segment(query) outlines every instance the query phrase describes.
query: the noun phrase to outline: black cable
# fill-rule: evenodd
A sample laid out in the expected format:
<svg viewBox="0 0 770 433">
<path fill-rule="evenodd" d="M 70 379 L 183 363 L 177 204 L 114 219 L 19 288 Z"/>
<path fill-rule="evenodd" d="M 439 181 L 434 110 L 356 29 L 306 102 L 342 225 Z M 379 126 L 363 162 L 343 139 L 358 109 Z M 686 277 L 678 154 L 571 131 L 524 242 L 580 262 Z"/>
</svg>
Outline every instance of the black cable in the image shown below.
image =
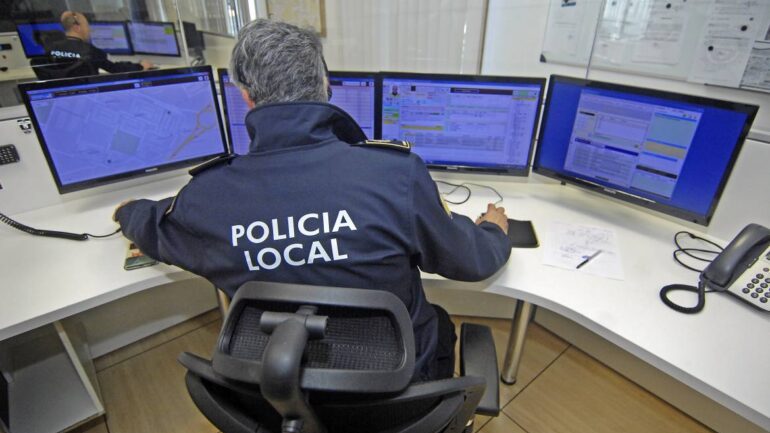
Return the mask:
<svg viewBox="0 0 770 433">
<path fill-rule="evenodd" d="M 696 272 L 702 272 L 703 269 L 699 269 L 691 266 L 683 262 L 678 256 L 682 254 L 692 259 L 704 262 L 711 262 L 713 257 L 704 258 L 694 253 L 699 253 L 713 255 L 718 255 L 723 249 L 723 247 L 716 243 L 700 236 L 695 235 L 687 231 L 679 231 L 674 236 L 674 242 L 677 248 L 673 253 L 673 257 L 676 262 L 687 269 Z M 715 250 L 709 249 L 690 247 L 684 247 L 680 239 L 681 235 L 687 235 L 692 240 L 696 240 L 710 245 L 716 248 Z"/>
<path fill-rule="evenodd" d="M 674 310 L 686 314 L 694 314 L 702 311 L 705 306 L 705 294 L 715 290 L 706 290 L 705 286 L 705 282 L 701 280 L 697 286 L 681 284 L 672 284 L 664 286 L 660 291 L 659 296 L 663 303 Z M 698 256 L 696 253 L 715 255 L 715 256 L 722 252 L 724 248 L 716 243 L 705 238 L 693 234 L 687 231 L 679 231 L 674 236 L 674 243 L 677 247 L 673 253 L 674 260 L 680 265 L 689 270 L 700 273 L 703 272 L 703 269 L 697 269 L 683 262 L 678 256 L 682 254 L 692 259 L 709 263 L 713 261 L 713 258 L 706 258 Z M 669 293 L 673 291 L 684 291 L 697 293 L 698 298 L 697 303 L 691 307 L 685 307 L 675 303 L 669 298 Z M 702 248 L 688 247 L 684 247 L 680 241 L 680 235 L 687 235 L 690 239 L 704 242 L 716 248 L 715 250 Z"/>
<path fill-rule="evenodd" d="M 472 192 L 468 185 L 473 186 L 484 188 L 488 189 L 492 191 L 497 195 L 499 199 L 493 204 L 496 206 L 504 200 L 503 196 L 494 188 L 486 185 L 473 183 L 469 182 L 465 182 L 461 184 L 455 184 L 445 181 L 437 180 L 436 183 L 441 183 L 453 187 L 453 189 L 446 193 L 442 193 L 442 195 L 449 195 L 455 192 L 460 188 L 464 188 L 467 192 L 467 196 L 463 200 L 458 202 L 454 202 L 450 201 L 445 198 L 448 203 L 457 205 L 458 204 L 462 204 L 466 202 L 471 198 Z"/>
<path fill-rule="evenodd" d="M 450 191 L 441 194 L 446 202 L 452 204 L 457 205 L 465 203 L 469 200 L 472 194 L 470 188 L 462 184 L 455 184 L 448 182 L 439 180 L 435 182 L 443 184 L 453 187 Z M 445 196 L 451 195 L 455 192 L 462 187 L 467 193 L 467 194 L 463 200 L 457 202 L 448 200 Z"/>
<path fill-rule="evenodd" d="M 77 233 L 47 230 L 33 228 L 20 223 L 1 213 L 0 214 L 0 221 L 16 229 L 32 235 L 38 236 L 58 238 L 71 240 L 82 241 L 88 240 L 90 238 L 105 238 L 116 234 L 122 230 L 119 228 L 113 232 L 105 235 L 95 235 L 87 233 Z"/>
<path fill-rule="evenodd" d="M 663 287 L 660 292 L 660 298 L 667 306 L 681 313 L 690 314 L 694 314 L 702 311 L 705 306 L 705 293 L 713 292 L 713 290 L 705 290 L 705 284 L 702 280 L 697 287 L 683 284 L 672 284 Z M 698 295 L 698 300 L 695 306 L 691 307 L 685 307 L 675 303 L 668 298 L 668 294 L 673 291 L 683 291 L 694 292 Z"/>
<path fill-rule="evenodd" d="M 494 203 L 496 207 L 500 202 L 501 204 L 504 200 L 503 196 L 494 188 L 486 185 L 473 183 L 466 182 L 461 185 L 470 185 L 488 189 L 492 191 L 498 196 L 499 200 Z"/>
</svg>

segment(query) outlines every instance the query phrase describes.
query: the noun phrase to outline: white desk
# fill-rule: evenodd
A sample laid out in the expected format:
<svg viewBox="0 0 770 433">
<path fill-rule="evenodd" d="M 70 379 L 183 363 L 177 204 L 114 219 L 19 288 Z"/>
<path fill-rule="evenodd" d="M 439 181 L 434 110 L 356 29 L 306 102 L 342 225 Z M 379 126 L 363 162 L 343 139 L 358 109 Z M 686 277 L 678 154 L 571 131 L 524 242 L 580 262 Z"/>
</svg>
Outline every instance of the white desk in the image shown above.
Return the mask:
<svg viewBox="0 0 770 433">
<path fill-rule="evenodd" d="M 555 220 L 598 225 L 616 230 L 624 265 L 625 281 L 617 281 L 542 265 L 542 249 L 514 249 L 508 266 L 485 282 L 487 291 L 517 298 L 549 309 L 575 321 L 744 417 L 766 429 L 770 429 L 770 376 L 767 372 L 770 347 L 763 338 L 770 333 L 770 316 L 751 309 L 726 295 L 708 295 L 705 311 L 693 316 L 677 313 L 664 306 L 657 295 L 660 287 L 668 283 L 694 283 L 698 275 L 678 267 L 671 259 L 672 237 L 681 225 L 570 187 L 540 184 L 485 182 L 498 188 L 505 197 L 504 205 L 512 218 L 534 220 L 542 244 L 549 242 L 545 230 L 548 221 Z M 32 237 L 0 224 L 0 274 L 3 278 L 0 312 L 0 340 L 13 336 L 93 307 L 163 283 L 193 277 L 180 269 L 164 265 L 127 272 L 121 269 L 127 241 L 118 236 L 109 239 L 78 242 Z M 115 229 L 111 217 L 115 204 L 125 199 L 144 197 L 159 198 L 173 194 L 185 181 L 183 177 L 99 195 L 17 215 L 24 224 L 38 227 L 81 232 L 106 233 Z M 474 187 L 474 195 L 468 203 L 454 208 L 457 212 L 475 216 L 494 198 L 491 192 Z"/>
</svg>

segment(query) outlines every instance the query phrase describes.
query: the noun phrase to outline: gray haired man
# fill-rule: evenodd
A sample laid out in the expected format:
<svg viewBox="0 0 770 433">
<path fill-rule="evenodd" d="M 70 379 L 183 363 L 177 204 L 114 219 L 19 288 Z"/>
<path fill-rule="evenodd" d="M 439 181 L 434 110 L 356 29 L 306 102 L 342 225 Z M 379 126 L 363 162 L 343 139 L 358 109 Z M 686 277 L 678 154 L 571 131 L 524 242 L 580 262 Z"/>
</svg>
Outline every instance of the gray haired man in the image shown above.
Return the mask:
<svg viewBox="0 0 770 433">
<path fill-rule="evenodd" d="M 314 33 L 283 23 L 259 20 L 247 24 L 240 32 L 232 54 L 231 73 L 251 108 L 245 119 L 252 140 L 248 154 L 225 159 L 202 170 L 173 198 L 159 201 L 137 200 L 118 208 L 115 215 L 125 235 L 150 256 L 200 274 L 232 296 L 241 284 L 253 280 L 384 290 L 398 295 L 410 312 L 415 334 L 416 354 L 415 381 L 451 377 L 454 370 L 454 328 L 446 311 L 427 302 L 421 283 L 420 271 L 437 273 L 452 279 L 471 281 L 489 277 L 504 265 L 510 253 L 505 212 L 491 204 L 476 223 L 445 208 L 423 161 L 404 146 L 367 142 L 364 133 L 347 113 L 328 103 L 327 82 L 321 42 Z"/>
</svg>

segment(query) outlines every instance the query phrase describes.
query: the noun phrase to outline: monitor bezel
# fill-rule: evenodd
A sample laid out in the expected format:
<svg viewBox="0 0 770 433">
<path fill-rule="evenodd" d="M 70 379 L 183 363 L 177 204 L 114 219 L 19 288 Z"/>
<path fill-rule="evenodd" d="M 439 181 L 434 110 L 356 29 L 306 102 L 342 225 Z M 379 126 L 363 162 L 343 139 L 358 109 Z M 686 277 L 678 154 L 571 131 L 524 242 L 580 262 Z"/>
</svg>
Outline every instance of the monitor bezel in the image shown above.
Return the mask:
<svg viewBox="0 0 770 433">
<path fill-rule="evenodd" d="M 19 90 L 51 173 L 60 194 L 64 194 L 169 171 L 198 164 L 228 154 L 227 142 L 222 127 L 222 117 L 219 110 L 213 73 L 211 66 L 202 66 L 120 73 L 54 80 L 23 83 L 19 85 Z M 207 72 L 213 97 L 223 148 L 221 152 L 170 163 L 126 172 L 103 177 L 75 182 L 64 185 L 61 181 L 55 164 L 49 151 L 47 143 L 37 120 L 36 115 L 32 108 L 28 92 L 63 87 L 93 84 L 137 78 L 146 78 L 170 75 L 201 73 Z"/>
<path fill-rule="evenodd" d="M 20 26 L 30 25 L 34 25 L 57 24 L 61 27 L 61 23 L 57 21 L 30 21 L 28 22 L 21 22 L 15 23 L 16 33 L 19 38 L 19 42 L 24 52 L 26 58 L 30 59 L 44 57 L 48 54 L 47 53 L 44 46 L 44 54 L 29 54 L 27 46 L 23 43 L 23 39 L 19 30 Z M 65 34 L 62 25 L 62 33 Z"/>
<path fill-rule="evenodd" d="M 92 41 L 90 43 L 95 47 L 103 51 L 108 54 L 117 55 L 133 55 L 136 53 L 133 49 L 133 42 L 127 26 L 127 21 L 105 20 L 99 20 L 88 23 L 90 26 L 102 24 L 111 25 L 120 25 L 123 27 L 129 47 L 127 52 L 118 52 L 108 49 L 101 48 L 94 45 Z"/>
<path fill-rule="evenodd" d="M 390 78 L 403 79 L 458 81 L 472 83 L 534 84 L 540 86 L 534 122 L 525 165 L 518 167 L 501 168 L 491 167 L 467 166 L 452 164 L 425 164 L 430 170 L 499 175 L 508 176 L 525 177 L 529 175 L 537 133 L 537 126 L 540 118 L 545 90 L 546 79 L 538 77 L 481 75 L 446 74 L 417 73 L 405 72 L 379 72 L 380 81 L 379 88 L 383 89 L 385 80 Z M 382 98 L 378 103 L 377 112 L 380 124 L 382 127 Z M 382 131 L 380 130 L 378 137 L 382 138 Z M 383 91 L 379 93 L 381 98 Z"/>
<path fill-rule="evenodd" d="M 229 118 L 230 115 L 228 111 L 227 96 L 226 97 L 225 85 L 222 79 L 224 75 L 228 76 L 232 82 L 228 68 L 217 68 L 217 75 L 219 86 L 219 90 L 222 104 L 222 110 L 227 139 L 228 151 L 229 154 L 235 154 L 232 139 L 232 133 Z"/>
<path fill-rule="evenodd" d="M 132 21 L 126 21 L 127 29 L 128 33 L 131 40 L 132 47 L 134 48 L 134 54 L 141 54 L 157 56 L 170 57 L 182 57 L 181 50 L 179 43 L 179 39 L 177 36 L 177 30 L 174 22 L 158 21 Z M 132 23 L 140 24 L 161 25 L 172 25 L 173 31 L 176 47 L 176 54 L 167 54 L 154 52 L 144 51 L 140 51 L 135 48 L 135 44 L 133 42 L 133 37 L 130 30 Z"/>
<path fill-rule="evenodd" d="M 373 100 L 374 126 L 373 137 L 369 137 L 372 139 L 379 139 L 381 136 L 381 115 L 380 111 L 382 94 L 382 89 L 380 77 L 380 73 L 376 72 L 356 71 L 334 71 L 330 70 L 328 73 L 329 79 L 336 78 L 368 79 L 372 79 L 374 83 L 374 102 Z M 353 116 L 348 113 L 352 117 Z"/>
<path fill-rule="evenodd" d="M 701 225 L 708 226 L 724 191 L 726 185 L 759 108 L 755 105 L 748 104 L 646 88 L 616 84 L 594 80 L 585 79 L 553 74 L 549 77 L 548 87 L 542 121 L 540 127 L 538 144 L 533 161 L 533 172 L 550 178 L 581 187 L 608 197 L 617 199 Z M 746 113 L 747 117 L 723 174 L 706 215 L 667 204 L 658 202 L 654 200 L 590 181 L 573 175 L 543 167 L 539 163 L 543 135 L 548 124 L 548 115 L 553 87 L 556 82 L 580 85 L 584 87 L 629 93 L 687 103 Z"/>
</svg>

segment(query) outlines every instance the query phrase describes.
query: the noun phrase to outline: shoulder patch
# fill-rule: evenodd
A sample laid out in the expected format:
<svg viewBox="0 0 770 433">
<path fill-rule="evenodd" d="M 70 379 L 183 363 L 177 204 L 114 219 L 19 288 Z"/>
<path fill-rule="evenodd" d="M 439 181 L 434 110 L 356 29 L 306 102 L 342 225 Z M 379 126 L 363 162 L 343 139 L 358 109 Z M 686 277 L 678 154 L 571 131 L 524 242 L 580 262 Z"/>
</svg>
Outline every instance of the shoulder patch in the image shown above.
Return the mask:
<svg viewBox="0 0 770 433">
<path fill-rule="evenodd" d="M 409 153 L 412 147 L 412 143 L 408 141 L 394 140 L 367 140 L 352 144 L 355 146 L 387 148 L 397 150 L 402 152 Z"/>
<path fill-rule="evenodd" d="M 189 175 L 194 176 L 210 168 L 221 164 L 230 161 L 237 156 L 233 154 L 228 154 L 217 157 L 198 165 L 189 170 Z"/>
</svg>

